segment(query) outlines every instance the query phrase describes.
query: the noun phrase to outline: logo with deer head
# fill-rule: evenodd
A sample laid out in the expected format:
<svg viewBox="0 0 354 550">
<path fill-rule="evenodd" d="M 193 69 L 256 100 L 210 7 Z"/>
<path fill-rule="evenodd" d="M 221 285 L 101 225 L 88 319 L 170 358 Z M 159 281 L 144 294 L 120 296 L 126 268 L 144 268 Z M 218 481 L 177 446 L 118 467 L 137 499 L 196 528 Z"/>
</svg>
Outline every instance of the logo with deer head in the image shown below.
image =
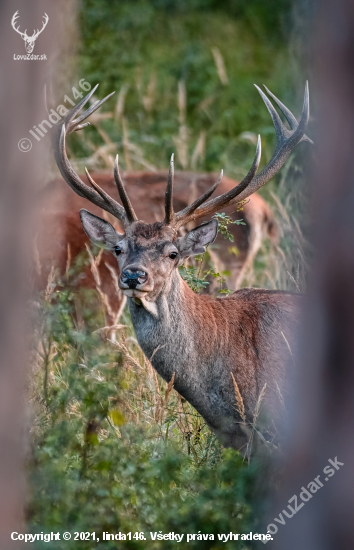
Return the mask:
<svg viewBox="0 0 354 550">
<path fill-rule="evenodd" d="M 17 10 L 11 21 L 11 25 L 16 32 L 20 34 L 25 43 L 25 48 L 27 53 L 32 53 L 35 45 L 35 41 L 44 29 L 49 21 L 49 17 L 45 12 L 44 19 L 41 30 L 34 30 L 32 36 L 27 36 L 27 29 L 22 33 L 19 26 L 16 27 L 16 21 L 19 17 L 19 13 Z"/>
</svg>

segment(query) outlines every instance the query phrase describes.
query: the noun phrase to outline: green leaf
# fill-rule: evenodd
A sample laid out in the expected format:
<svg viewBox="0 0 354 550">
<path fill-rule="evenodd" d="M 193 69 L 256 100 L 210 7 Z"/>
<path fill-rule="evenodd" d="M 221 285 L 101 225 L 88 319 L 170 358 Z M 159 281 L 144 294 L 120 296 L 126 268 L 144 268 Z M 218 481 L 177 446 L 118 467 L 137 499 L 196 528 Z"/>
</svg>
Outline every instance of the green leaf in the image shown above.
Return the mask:
<svg viewBox="0 0 354 550">
<path fill-rule="evenodd" d="M 126 420 L 124 416 L 120 411 L 116 410 L 113 410 L 109 412 L 109 416 L 114 424 L 114 425 L 119 426 L 124 425 L 126 422 Z"/>
</svg>

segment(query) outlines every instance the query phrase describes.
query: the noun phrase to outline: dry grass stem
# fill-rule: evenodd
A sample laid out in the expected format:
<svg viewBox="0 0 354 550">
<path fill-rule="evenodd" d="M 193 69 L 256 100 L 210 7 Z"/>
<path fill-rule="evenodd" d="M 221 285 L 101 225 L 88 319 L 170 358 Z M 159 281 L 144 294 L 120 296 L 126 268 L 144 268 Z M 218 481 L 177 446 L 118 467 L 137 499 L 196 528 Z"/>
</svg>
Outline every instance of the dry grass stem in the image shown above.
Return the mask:
<svg viewBox="0 0 354 550">
<path fill-rule="evenodd" d="M 160 345 L 156 347 L 151 356 L 149 360 L 150 364 L 151 363 L 153 358 L 158 351 L 166 346 L 166 344 L 162 345 Z"/>
<path fill-rule="evenodd" d="M 190 134 L 189 130 L 186 125 L 181 125 L 179 128 L 179 132 L 178 136 L 173 136 L 173 141 L 176 148 L 178 160 L 183 169 L 187 169 L 189 161 L 188 148 L 189 134 Z"/>
<path fill-rule="evenodd" d="M 139 371 L 143 369 L 141 365 L 131 354 L 126 346 L 123 342 L 123 341 L 118 342 L 118 341 L 111 342 L 117 349 L 123 353 L 124 358 L 126 362 L 132 366 L 135 366 Z"/>
<path fill-rule="evenodd" d="M 230 83 L 229 82 L 225 66 L 224 59 L 220 51 L 217 47 L 213 47 L 211 50 L 213 55 L 218 75 L 220 80 L 223 85 L 227 85 Z"/>
<path fill-rule="evenodd" d="M 279 386 L 277 382 L 278 381 L 275 381 L 275 385 L 276 389 L 279 399 L 279 400 L 283 407 L 286 412 L 286 408 L 284 399 Z"/>
<path fill-rule="evenodd" d="M 91 270 L 95 283 L 97 291 L 100 297 L 102 302 L 105 307 L 108 314 L 113 320 L 115 317 L 113 310 L 110 304 L 108 296 L 103 292 L 101 285 L 101 280 L 98 268 L 102 255 L 102 250 L 95 259 L 92 254 L 90 249 L 87 243 L 85 243 L 86 248 L 89 256 Z"/>
<path fill-rule="evenodd" d="M 262 401 L 264 397 L 267 384 L 265 383 L 259 395 L 256 405 L 253 417 L 253 425 L 255 428 L 259 414 L 261 406 Z"/>
<path fill-rule="evenodd" d="M 133 168 L 129 152 L 129 136 L 128 125 L 125 117 L 123 116 L 122 115 L 122 120 L 123 140 L 123 145 L 125 161 L 127 169 L 128 170 L 132 170 Z"/>
<path fill-rule="evenodd" d="M 164 402 L 162 397 L 160 393 L 159 385 L 156 371 L 153 368 L 153 381 L 154 379 L 156 393 L 155 394 L 155 419 L 156 423 L 158 423 L 162 420 L 163 412 L 163 408 Z"/>
<path fill-rule="evenodd" d="M 293 282 L 294 283 L 296 288 L 298 292 L 301 292 L 297 282 L 294 277 L 293 277 L 289 271 L 287 271 L 287 275 L 288 274 L 290 278 Z"/>
<path fill-rule="evenodd" d="M 175 373 L 173 373 L 173 374 L 165 392 L 164 402 L 164 406 L 167 407 L 168 403 L 168 399 L 169 395 L 172 390 L 174 385 Z"/>
<path fill-rule="evenodd" d="M 119 287 L 119 282 L 117 274 L 115 270 L 110 264 L 105 262 L 105 265 L 109 271 L 112 278 L 113 283 L 115 291 L 117 296 L 119 296 L 121 295 L 121 291 Z"/>
<path fill-rule="evenodd" d="M 187 99 L 185 81 L 181 79 L 178 83 L 178 98 L 179 120 L 179 124 L 182 126 L 186 124 L 186 117 Z"/>
<path fill-rule="evenodd" d="M 237 409 L 237 411 L 240 415 L 241 419 L 242 419 L 244 423 L 246 420 L 245 409 L 243 400 L 237 383 L 233 374 L 232 372 L 231 375 L 233 382 L 236 399 Z"/>
<path fill-rule="evenodd" d="M 287 346 L 290 353 L 291 357 L 293 357 L 293 354 L 289 343 L 283 332 L 281 330 L 281 334 Z"/>
<path fill-rule="evenodd" d="M 121 87 L 120 91 L 118 95 L 116 104 L 115 109 L 114 118 L 115 122 L 116 122 L 121 119 L 124 113 L 124 107 L 126 95 L 129 89 L 129 84 L 125 83 Z"/>
<path fill-rule="evenodd" d="M 150 79 L 147 87 L 147 91 L 146 95 L 142 99 L 145 110 L 149 113 L 152 111 L 155 100 L 155 96 L 157 81 L 157 77 L 156 72 L 153 72 L 150 77 Z"/>
<path fill-rule="evenodd" d="M 270 193 L 273 199 L 277 206 L 279 212 L 283 218 L 286 223 L 290 225 L 290 219 L 286 209 L 285 208 L 281 202 L 278 196 L 272 191 L 270 191 Z"/>
<path fill-rule="evenodd" d="M 45 291 L 45 299 L 48 303 L 49 302 L 51 298 L 55 288 L 55 269 L 53 264 L 51 268 L 49 275 L 48 274 L 47 285 Z"/>
<path fill-rule="evenodd" d="M 200 133 L 196 146 L 192 155 L 191 162 L 191 166 L 192 170 L 195 170 L 199 160 L 202 164 L 205 158 L 205 149 L 206 135 L 206 131 L 202 130 Z"/>
<path fill-rule="evenodd" d="M 269 272 L 270 271 L 265 270 L 264 273 L 267 277 L 271 284 L 273 290 L 276 290 L 276 285 L 274 280 L 272 276 Z"/>
<path fill-rule="evenodd" d="M 71 264 L 71 257 L 72 259 L 71 252 L 71 247 L 69 242 L 67 245 L 67 255 L 66 266 L 65 275 L 68 276 L 68 274 Z"/>
<path fill-rule="evenodd" d="M 34 262 L 37 274 L 38 274 L 39 277 L 41 274 L 41 266 L 40 257 L 37 244 L 38 237 L 38 233 L 37 233 L 34 238 L 33 241 L 33 254 Z"/>
</svg>

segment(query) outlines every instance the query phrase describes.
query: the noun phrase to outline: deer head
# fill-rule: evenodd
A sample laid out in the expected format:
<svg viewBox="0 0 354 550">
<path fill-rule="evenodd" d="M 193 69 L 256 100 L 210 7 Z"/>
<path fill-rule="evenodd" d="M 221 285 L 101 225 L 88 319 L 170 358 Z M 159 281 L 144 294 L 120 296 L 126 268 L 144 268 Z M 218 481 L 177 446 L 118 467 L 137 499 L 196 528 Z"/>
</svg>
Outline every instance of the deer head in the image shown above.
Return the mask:
<svg viewBox="0 0 354 550">
<path fill-rule="evenodd" d="M 66 154 L 66 135 L 82 129 L 90 123 L 84 121 L 109 98 L 112 94 L 94 104 L 80 116 L 76 117 L 95 90 L 97 86 L 67 115 L 63 123 L 55 127 L 54 150 L 57 164 L 65 181 L 79 194 L 120 220 L 126 229 L 124 234 L 118 233 L 110 223 L 84 210 L 80 212 L 82 223 L 85 231 L 92 242 L 111 251 L 117 258 L 121 273 L 119 281 L 120 287 L 128 297 L 142 303 L 148 309 L 154 310 L 151 306 L 162 293 L 168 294 L 174 274 L 186 257 L 204 252 L 207 246 L 216 238 L 218 225 L 215 219 L 192 230 L 182 237 L 178 237 L 178 229 L 184 225 L 201 217 L 213 214 L 223 208 L 246 198 L 266 183 L 281 167 L 289 156 L 293 148 L 301 141 L 312 141 L 304 134 L 309 116 L 309 100 L 308 85 L 306 84 L 302 115 L 299 124 L 291 112 L 267 89 L 268 94 L 274 99 L 289 123 L 290 130 L 285 127 L 272 104 L 264 93 L 257 87 L 272 117 L 276 132 L 277 144 L 274 154 L 263 170 L 257 175 L 261 154 L 261 141 L 259 136 L 253 163 L 246 177 L 230 191 L 213 199 L 208 200 L 220 183 L 223 173 L 211 188 L 182 211 L 175 213 L 173 207 L 173 194 L 174 164 L 172 155 L 165 197 L 165 217 L 163 221 L 153 224 L 148 224 L 137 218 L 120 176 L 118 164 L 118 154 L 115 161 L 114 177 L 122 205 L 108 195 L 104 190 L 99 187 L 86 170 L 89 186 L 82 181 L 72 168 Z"/>
<path fill-rule="evenodd" d="M 42 28 L 33 32 L 33 35 L 29 37 L 27 34 L 27 28 L 24 32 L 20 32 L 19 27 L 16 27 L 16 21 L 19 16 L 19 12 L 17 10 L 11 21 L 11 25 L 16 32 L 18 32 L 25 42 L 25 46 L 27 53 L 32 53 L 34 48 L 35 42 L 39 35 L 44 29 L 48 23 L 49 19 L 48 15 L 45 12 Z"/>
</svg>

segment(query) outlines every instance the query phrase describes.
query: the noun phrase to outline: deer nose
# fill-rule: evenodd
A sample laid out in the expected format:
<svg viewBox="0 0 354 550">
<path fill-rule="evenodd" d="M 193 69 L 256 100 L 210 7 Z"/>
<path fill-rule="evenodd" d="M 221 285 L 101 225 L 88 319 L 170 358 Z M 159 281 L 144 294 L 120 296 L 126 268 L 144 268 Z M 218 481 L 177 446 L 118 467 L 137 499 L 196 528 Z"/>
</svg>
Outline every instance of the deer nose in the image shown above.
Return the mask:
<svg viewBox="0 0 354 550">
<path fill-rule="evenodd" d="M 121 283 L 128 285 L 129 288 L 134 289 L 139 285 L 143 285 L 148 279 L 148 273 L 141 268 L 135 267 L 129 267 L 124 270 L 121 275 Z"/>
</svg>

